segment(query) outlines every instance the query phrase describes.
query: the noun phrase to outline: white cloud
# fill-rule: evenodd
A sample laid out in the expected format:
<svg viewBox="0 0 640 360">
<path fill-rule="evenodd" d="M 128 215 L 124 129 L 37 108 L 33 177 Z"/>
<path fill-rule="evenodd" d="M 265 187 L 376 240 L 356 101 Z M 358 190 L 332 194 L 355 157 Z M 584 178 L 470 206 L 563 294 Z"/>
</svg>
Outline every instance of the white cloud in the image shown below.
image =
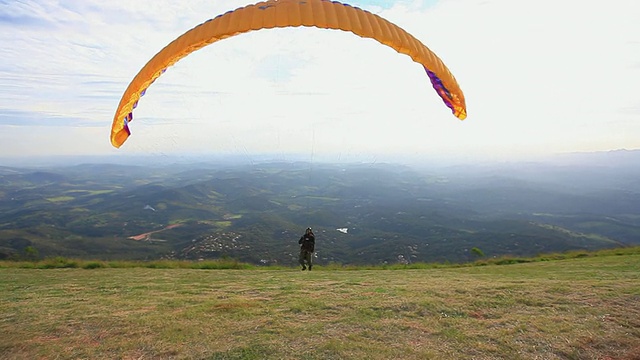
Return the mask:
<svg viewBox="0 0 640 360">
<path fill-rule="evenodd" d="M 455 119 L 434 92 L 421 66 L 377 42 L 342 32 L 313 29 L 282 29 L 264 30 L 229 38 L 192 54 L 167 71 L 148 91 L 134 114 L 133 135 L 119 152 L 171 153 L 184 151 L 337 153 L 337 155 L 403 153 L 413 154 L 466 153 L 519 154 L 640 147 L 637 96 L 640 90 L 640 3 L 633 0 L 596 1 L 558 0 L 521 1 L 514 0 L 362 1 L 352 4 L 373 11 L 408 30 L 438 54 L 456 76 L 466 96 L 469 116 L 463 123 Z M 84 1 L 49 1 L 0 3 L 0 29 L 10 30 L 0 32 L 0 116 L 2 139 L 0 151 L 8 156 L 29 147 L 29 153 L 61 151 L 68 153 L 113 153 L 107 139 L 113 112 L 128 82 L 147 61 L 168 42 L 191 27 L 228 10 L 246 5 L 245 1 L 190 1 L 188 6 L 172 1 Z M 68 131 L 56 130 L 56 138 L 46 138 L 42 121 L 68 124 Z M 19 126 L 21 117 L 39 119 Z M 6 116 L 15 117 L 3 126 Z"/>
</svg>

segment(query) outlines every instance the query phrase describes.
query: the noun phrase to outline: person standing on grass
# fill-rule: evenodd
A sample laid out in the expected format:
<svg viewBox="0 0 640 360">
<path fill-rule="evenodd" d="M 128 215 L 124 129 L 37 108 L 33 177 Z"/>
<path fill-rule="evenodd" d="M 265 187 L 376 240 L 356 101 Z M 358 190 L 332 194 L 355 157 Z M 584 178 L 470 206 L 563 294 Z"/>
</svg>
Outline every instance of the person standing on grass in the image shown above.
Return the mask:
<svg viewBox="0 0 640 360">
<path fill-rule="evenodd" d="M 312 258 L 314 253 L 315 245 L 315 236 L 311 228 L 307 228 L 304 235 L 300 238 L 298 243 L 301 245 L 299 258 L 299 262 L 302 267 L 303 272 L 308 267 L 309 271 L 313 270 L 312 269 Z"/>
</svg>

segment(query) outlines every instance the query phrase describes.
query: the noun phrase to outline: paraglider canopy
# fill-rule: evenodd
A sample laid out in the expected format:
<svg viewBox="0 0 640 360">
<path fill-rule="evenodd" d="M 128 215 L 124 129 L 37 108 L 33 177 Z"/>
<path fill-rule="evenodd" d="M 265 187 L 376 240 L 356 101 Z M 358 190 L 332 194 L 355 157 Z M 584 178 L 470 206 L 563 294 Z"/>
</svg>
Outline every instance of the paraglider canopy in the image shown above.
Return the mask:
<svg viewBox="0 0 640 360">
<path fill-rule="evenodd" d="M 269 0 L 233 10 L 206 21 L 181 35 L 156 54 L 137 74 L 124 92 L 114 116 L 110 139 L 113 146 L 119 148 L 131 134 L 129 124 L 133 119 L 133 111 L 146 90 L 166 69 L 194 51 L 220 40 L 246 32 L 263 29 L 304 26 L 347 31 L 364 38 L 371 38 L 394 49 L 398 52 L 409 56 L 424 67 L 433 87 L 445 104 L 459 119 L 464 120 L 467 114 L 464 96 L 456 80 L 441 60 L 428 48 L 417 39 L 403 29 L 379 16 L 362 9 L 336 1 L 322 0 Z"/>
</svg>

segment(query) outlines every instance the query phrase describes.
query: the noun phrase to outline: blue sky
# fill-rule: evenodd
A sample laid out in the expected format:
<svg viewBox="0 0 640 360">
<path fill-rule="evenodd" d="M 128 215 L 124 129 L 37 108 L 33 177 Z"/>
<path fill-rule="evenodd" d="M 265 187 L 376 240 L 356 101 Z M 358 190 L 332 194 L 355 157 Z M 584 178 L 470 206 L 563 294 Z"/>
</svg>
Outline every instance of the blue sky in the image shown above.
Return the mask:
<svg viewBox="0 0 640 360">
<path fill-rule="evenodd" d="M 468 119 L 462 122 L 453 117 L 434 92 L 421 66 L 381 44 L 342 32 L 313 29 L 279 29 L 259 31 L 230 38 L 192 54 L 168 70 L 148 91 L 135 113 L 131 137 L 121 149 L 113 149 L 108 140 L 112 117 L 120 98 L 132 77 L 162 47 L 190 28 L 221 13 L 249 4 L 246 0 L 140 1 L 69 0 L 65 1 L 0 1 L 0 158 L 40 155 L 163 155 L 189 152 L 227 154 L 315 154 L 340 159 L 349 157 L 398 155 L 421 156 L 531 156 L 565 152 L 640 149 L 640 2 L 633 0 L 596 1 L 592 0 L 502 0 L 354 1 L 349 3 L 371 11 L 406 29 L 440 56 L 458 80 L 467 98 Z"/>
</svg>

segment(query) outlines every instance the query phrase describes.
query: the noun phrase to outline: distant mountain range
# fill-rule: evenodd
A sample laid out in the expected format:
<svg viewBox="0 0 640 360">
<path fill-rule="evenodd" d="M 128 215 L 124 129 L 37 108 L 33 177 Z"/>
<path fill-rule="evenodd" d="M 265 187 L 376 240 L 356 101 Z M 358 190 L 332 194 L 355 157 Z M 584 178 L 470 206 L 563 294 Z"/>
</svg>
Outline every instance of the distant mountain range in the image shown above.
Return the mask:
<svg viewBox="0 0 640 360">
<path fill-rule="evenodd" d="M 238 165 L 231 162 L 204 162 L 146 166 L 103 164 L 91 164 L 29 168 L 0 166 L 0 258 L 12 258 L 29 256 L 58 256 L 109 259 L 155 259 L 160 258 L 199 259 L 228 257 L 259 264 L 295 264 L 298 250 L 297 240 L 307 226 L 313 227 L 317 237 L 317 259 L 318 263 L 369 264 L 408 262 L 461 262 L 475 259 L 474 247 L 481 249 L 485 256 L 526 255 L 575 249 L 593 249 L 640 244 L 640 150 L 619 152 L 564 155 L 540 162 L 485 163 L 450 166 L 406 166 L 394 164 L 338 164 L 298 162 L 266 162 Z"/>
</svg>

